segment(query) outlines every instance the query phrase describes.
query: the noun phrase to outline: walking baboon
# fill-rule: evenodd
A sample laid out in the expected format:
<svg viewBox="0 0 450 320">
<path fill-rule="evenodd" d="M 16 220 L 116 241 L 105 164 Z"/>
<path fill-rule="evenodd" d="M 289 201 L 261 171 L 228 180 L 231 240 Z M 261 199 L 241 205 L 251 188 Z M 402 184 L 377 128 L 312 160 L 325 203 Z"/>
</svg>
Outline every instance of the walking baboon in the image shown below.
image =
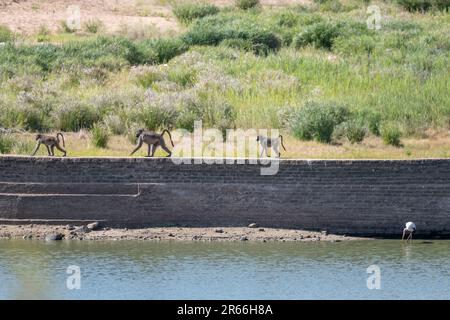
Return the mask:
<svg viewBox="0 0 450 320">
<path fill-rule="evenodd" d="M 258 135 L 256 141 L 259 141 L 261 145 L 262 149 L 260 157 L 262 157 L 262 156 L 265 150 L 266 156 L 268 156 L 268 152 L 267 148 L 273 148 L 274 151 L 280 158 L 281 154 L 279 151 L 279 147 L 280 141 L 284 150 L 286 151 L 286 149 L 283 143 L 283 139 L 282 135 L 278 135 L 280 136 L 276 138 L 269 138 L 264 136 Z"/>
<path fill-rule="evenodd" d="M 59 136 L 61 136 L 63 147 L 65 147 L 65 142 L 64 137 L 62 133 L 57 133 L 56 137 L 41 134 L 37 134 L 36 137 L 37 144 L 35 149 L 32 155 L 33 156 L 35 155 L 42 143 L 46 146 L 48 153 L 49 156 L 54 156 L 54 149 L 55 147 L 59 150 L 65 154 L 62 156 L 66 156 L 67 152 L 61 147 L 60 142 Z"/>
<path fill-rule="evenodd" d="M 148 146 L 148 152 L 147 157 L 153 157 L 157 147 L 161 146 L 162 149 L 168 153 L 167 157 L 170 157 L 172 153 L 167 147 L 163 136 L 166 131 L 169 135 L 172 146 L 174 145 L 170 132 L 165 128 L 160 135 L 152 131 L 147 131 L 143 129 L 140 129 L 136 131 L 137 145 L 130 155 L 131 156 L 138 150 L 142 147 L 143 143 L 146 143 Z"/>
</svg>

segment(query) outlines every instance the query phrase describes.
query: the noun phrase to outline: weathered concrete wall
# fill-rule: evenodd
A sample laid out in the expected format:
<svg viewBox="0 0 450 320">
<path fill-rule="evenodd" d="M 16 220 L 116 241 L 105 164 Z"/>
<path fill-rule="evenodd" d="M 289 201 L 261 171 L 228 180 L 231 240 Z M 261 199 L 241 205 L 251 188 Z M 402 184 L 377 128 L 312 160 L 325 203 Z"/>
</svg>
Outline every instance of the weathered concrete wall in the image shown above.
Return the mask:
<svg viewBox="0 0 450 320">
<path fill-rule="evenodd" d="M 450 236 L 450 160 L 376 161 L 323 161 L 281 160 L 278 174 L 273 176 L 260 176 L 260 166 L 252 164 L 177 165 L 167 158 L 146 159 L 142 158 L 53 158 L 0 157 L 0 223 L 22 223 L 35 222 L 58 223 L 90 221 L 102 221 L 112 226 L 140 227 L 145 226 L 245 226 L 254 221 L 264 227 L 297 228 L 320 230 L 351 235 L 399 235 L 406 221 L 414 221 L 418 227 L 418 233 L 425 236 L 435 235 Z"/>
</svg>

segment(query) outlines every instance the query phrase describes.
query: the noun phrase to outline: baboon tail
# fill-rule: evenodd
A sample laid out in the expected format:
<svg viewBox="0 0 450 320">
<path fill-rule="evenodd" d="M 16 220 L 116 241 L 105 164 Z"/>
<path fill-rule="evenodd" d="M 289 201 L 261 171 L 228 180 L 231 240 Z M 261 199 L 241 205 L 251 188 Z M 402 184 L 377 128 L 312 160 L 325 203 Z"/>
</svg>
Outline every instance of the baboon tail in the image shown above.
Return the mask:
<svg viewBox="0 0 450 320">
<path fill-rule="evenodd" d="M 63 147 L 65 147 L 65 140 L 63 134 L 59 132 L 56 136 L 57 136 L 59 142 L 59 136 L 61 136 L 62 144 L 63 142 Z"/>
<path fill-rule="evenodd" d="M 169 130 L 165 129 L 164 129 L 161 134 L 162 137 L 166 131 L 167 132 L 170 138 L 171 143 L 174 148 L 174 144 Z"/>
<path fill-rule="evenodd" d="M 282 135 L 279 135 L 281 142 L 281 144 L 284 150 L 286 151 L 286 149 L 283 143 L 283 139 Z"/>
</svg>

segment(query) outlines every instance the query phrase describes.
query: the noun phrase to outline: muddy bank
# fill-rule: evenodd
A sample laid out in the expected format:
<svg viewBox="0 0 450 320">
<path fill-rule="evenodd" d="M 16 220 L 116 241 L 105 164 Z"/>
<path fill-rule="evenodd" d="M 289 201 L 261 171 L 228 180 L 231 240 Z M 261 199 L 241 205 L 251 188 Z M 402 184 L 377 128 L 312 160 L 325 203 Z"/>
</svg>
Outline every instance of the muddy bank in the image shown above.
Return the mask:
<svg viewBox="0 0 450 320">
<path fill-rule="evenodd" d="M 314 232 L 302 230 L 272 229 L 274 228 L 261 228 L 257 226 L 247 227 L 187 228 L 174 227 L 156 228 L 134 229 L 121 229 L 103 228 L 99 225 L 76 226 L 68 225 L 37 225 L 30 224 L 26 225 L 0 225 L 0 238 L 16 238 L 43 240 L 134 240 L 157 241 L 169 240 L 180 241 L 249 241 L 272 242 L 288 242 L 331 241 L 335 242 L 344 241 L 368 239 L 366 238 L 348 237 L 344 235 L 337 235 L 329 234 L 324 231 L 320 232 Z"/>
</svg>

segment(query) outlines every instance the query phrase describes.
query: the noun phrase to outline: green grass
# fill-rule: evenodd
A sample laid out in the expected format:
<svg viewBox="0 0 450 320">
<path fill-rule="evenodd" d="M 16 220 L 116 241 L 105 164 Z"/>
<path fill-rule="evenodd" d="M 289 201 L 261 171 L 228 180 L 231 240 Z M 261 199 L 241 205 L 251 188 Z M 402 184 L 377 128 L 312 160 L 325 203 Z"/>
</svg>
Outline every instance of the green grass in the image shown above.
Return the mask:
<svg viewBox="0 0 450 320">
<path fill-rule="evenodd" d="M 121 37 L 97 36 L 78 36 L 74 34 L 47 35 L 52 43 L 36 44 L 7 44 L 0 47 L 0 127 L 25 129 L 29 131 L 77 130 L 103 124 L 114 134 L 128 134 L 131 128 L 147 127 L 154 130 L 166 127 L 192 129 L 194 119 L 202 119 L 204 125 L 219 128 L 278 128 L 300 138 L 329 142 L 333 140 L 333 131 L 343 122 L 344 136 L 354 143 L 373 135 L 381 135 L 389 145 L 400 145 L 400 138 L 423 136 L 429 129 L 448 130 L 450 125 L 450 37 L 450 13 L 443 11 L 409 12 L 394 1 L 374 1 L 390 18 L 382 20 L 382 30 L 376 31 L 366 29 L 366 6 L 355 0 L 341 1 L 341 7 L 324 7 L 325 2 L 313 7 L 265 8 L 246 10 L 226 8 L 212 14 L 196 16 L 179 37 L 135 41 Z M 309 105 L 329 106 L 346 106 L 346 117 L 337 122 L 318 111 L 309 111 Z M 315 122 L 312 134 L 308 122 Z M 308 119 L 298 119 L 307 113 Z"/>
</svg>

